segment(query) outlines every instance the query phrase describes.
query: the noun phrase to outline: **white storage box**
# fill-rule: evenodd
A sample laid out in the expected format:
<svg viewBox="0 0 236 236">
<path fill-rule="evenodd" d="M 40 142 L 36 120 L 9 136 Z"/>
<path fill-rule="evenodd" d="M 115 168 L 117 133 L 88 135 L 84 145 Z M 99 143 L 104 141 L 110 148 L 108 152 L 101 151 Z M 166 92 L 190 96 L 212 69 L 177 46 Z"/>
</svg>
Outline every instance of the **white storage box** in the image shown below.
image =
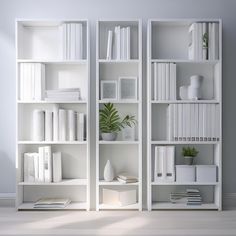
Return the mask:
<svg viewBox="0 0 236 236">
<path fill-rule="evenodd" d="M 103 192 L 103 203 L 105 204 L 121 206 L 125 206 L 129 205 L 134 204 L 137 202 L 136 190 L 135 189 L 131 190 L 121 190 L 105 189 L 104 187 Z"/>
<path fill-rule="evenodd" d="M 216 182 L 217 180 L 217 166 L 215 165 L 196 165 L 196 181 L 199 182 Z"/>
<path fill-rule="evenodd" d="M 176 182 L 195 182 L 195 166 L 189 165 L 176 165 Z"/>
</svg>

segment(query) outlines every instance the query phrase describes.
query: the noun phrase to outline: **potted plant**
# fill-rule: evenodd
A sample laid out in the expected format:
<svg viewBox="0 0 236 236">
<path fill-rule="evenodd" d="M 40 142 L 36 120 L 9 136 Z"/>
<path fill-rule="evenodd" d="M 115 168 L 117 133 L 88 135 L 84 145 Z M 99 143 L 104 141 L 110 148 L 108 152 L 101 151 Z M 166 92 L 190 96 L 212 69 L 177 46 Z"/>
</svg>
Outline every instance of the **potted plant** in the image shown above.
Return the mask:
<svg viewBox="0 0 236 236">
<path fill-rule="evenodd" d="M 196 157 L 198 153 L 198 152 L 194 147 L 190 148 L 192 147 L 183 147 L 182 150 L 182 154 L 184 158 L 185 162 L 185 164 L 190 165 L 194 164 L 193 163 L 194 156 L 195 157 Z"/>
<path fill-rule="evenodd" d="M 108 104 L 104 104 L 104 108 L 99 110 L 99 120 L 101 135 L 103 140 L 108 141 L 112 141 L 116 140 L 117 136 L 117 133 L 127 126 L 132 127 L 136 122 L 134 116 L 126 115 L 123 120 L 120 117 L 117 110 L 112 103 L 106 103 Z"/>
</svg>

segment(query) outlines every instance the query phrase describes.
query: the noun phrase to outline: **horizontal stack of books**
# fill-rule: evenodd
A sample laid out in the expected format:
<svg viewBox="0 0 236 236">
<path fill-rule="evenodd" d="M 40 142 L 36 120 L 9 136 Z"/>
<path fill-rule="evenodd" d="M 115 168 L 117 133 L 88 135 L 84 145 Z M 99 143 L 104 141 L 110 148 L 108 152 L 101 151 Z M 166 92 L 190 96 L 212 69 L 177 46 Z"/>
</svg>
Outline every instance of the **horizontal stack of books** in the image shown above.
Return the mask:
<svg viewBox="0 0 236 236">
<path fill-rule="evenodd" d="M 39 101 L 43 100 L 45 91 L 45 65 L 41 63 L 20 63 L 20 100 L 25 101 L 31 101 L 31 100 L 35 101 Z"/>
<path fill-rule="evenodd" d="M 117 180 L 122 183 L 126 184 L 127 183 L 133 183 L 138 182 L 138 181 L 137 177 L 130 175 L 127 173 L 121 173 L 117 176 Z"/>
<path fill-rule="evenodd" d="M 62 43 L 62 49 L 63 59 L 66 60 L 74 60 L 83 59 L 83 27 L 81 23 L 63 23 L 61 27 Z"/>
<path fill-rule="evenodd" d="M 189 59 L 192 60 L 215 60 L 219 59 L 219 24 L 214 22 L 210 23 L 202 22 L 204 23 L 193 23 L 189 28 Z"/>
<path fill-rule="evenodd" d="M 175 204 L 180 203 L 188 205 L 201 205 L 202 203 L 202 198 L 199 190 L 197 189 L 186 189 L 186 192 L 181 192 L 171 193 L 170 195 L 170 199 L 171 203 Z"/>
<path fill-rule="evenodd" d="M 38 153 L 24 153 L 24 182 L 48 182 L 46 183 L 55 182 L 60 182 L 62 179 L 62 167 L 61 152 L 52 153 L 51 148 L 51 146 L 47 146 L 43 147 L 39 147 L 38 149 Z"/>
<path fill-rule="evenodd" d="M 154 100 L 176 100 L 176 64 L 174 63 L 153 63 L 153 96 Z"/>
<path fill-rule="evenodd" d="M 130 58 L 130 41 L 131 43 L 130 36 L 130 27 L 125 27 L 121 28 L 121 26 L 116 26 L 114 32 L 111 30 L 108 31 L 107 50 L 107 52 L 106 59 L 109 60 L 113 59 L 118 60 L 129 60 Z"/>
<path fill-rule="evenodd" d="M 40 199 L 36 202 L 34 204 L 34 208 L 38 208 L 38 209 L 42 208 L 43 209 L 57 208 L 61 209 L 59 208 L 64 208 L 70 204 L 71 202 L 71 200 L 70 199 L 58 198 L 44 198 Z"/>
<path fill-rule="evenodd" d="M 74 101 L 81 100 L 80 88 L 64 88 L 66 89 L 49 90 L 48 89 L 45 93 L 45 100 L 48 101 Z"/>
<path fill-rule="evenodd" d="M 219 141 L 220 133 L 220 117 L 219 108 L 220 108 L 218 104 L 169 104 L 167 111 L 167 134 L 168 140 L 173 141 Z"/>
<path fill-rule="evenodd" d="M 33 111 L 33 140 L 36 141 L 82 141 L 86 140 L 86 117 L 84 113 L 79 113 L 73 110 L 59 109 L 59 106 L 57 104 L 53 106 L 53 110 L 39 110 L 37 109 Z"/>
</svg>

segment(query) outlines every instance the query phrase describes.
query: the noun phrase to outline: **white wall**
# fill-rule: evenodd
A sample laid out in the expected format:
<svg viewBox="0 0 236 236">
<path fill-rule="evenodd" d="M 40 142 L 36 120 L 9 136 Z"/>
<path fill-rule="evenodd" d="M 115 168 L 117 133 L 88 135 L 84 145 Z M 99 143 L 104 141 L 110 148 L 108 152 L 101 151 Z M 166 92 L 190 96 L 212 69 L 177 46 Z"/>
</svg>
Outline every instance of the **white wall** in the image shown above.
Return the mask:
<svg viewBox="0 0 236 236">
<path fill-rule="evenodd" d="M 234 146 L 236 143 L 235 139 L 236 129 L 236 108 L 233 102 L 236 98 L 235 90 L 236 86 L 235 70 L 236 40 L 236 32 L 235 28 L 236 16 L 235 12 L 236 6 L 236 0 L 115 0 L 40 0 L 36 1 L 28 0 L 0 0 L 0 93 L 0 189 L 0 197 L 15 192 L 15 115 L 15 47 L 14 36 L 15 18 L 88 18 L 91 24 L 91 81 L 91 94 L 95 95 L 95 23 L 97 19 L 106 18 L 106 19 L 129 18 L 141 18 L 143 21 L 143 68 L 144 82 L 146 77 L 146 27 L 148 18 L 222 18 L 223 22 L 223 140 L 223 190 L 228 196 L 235 195 L 227 193 L 236 193 L 236 181 L 235 174 L 236 160 Z M 95 135 L 91 135 L 92 139 L 91 147 L 92 173 L 95 171 L 94 163 L 95 157 Z M 95 124 L 94 116 L 95 114 L 95 96 L 93 96 L 91 105 L 92 129 L 94 132 Z M 143 173 L 146 177 L 146 148 L 144 145 L 144 153 L 143 157 L 144 169 Z M 146 84 L 144 87 L 144 99 L 146 96 Z M 92 192 L 95 196 L 95 187 L 92 185 Z M 146 192 L 144 188 L 144 202 L 146 198 Z M 145 141 L 146 129 L 143 129 Z M 146 124 L 146 119 L 144 116 L 144 124 Z M 91 178 L 95 178 L 94 174 Z M 92 200 L 94 204 L 93 196 Z"/>
</svg>

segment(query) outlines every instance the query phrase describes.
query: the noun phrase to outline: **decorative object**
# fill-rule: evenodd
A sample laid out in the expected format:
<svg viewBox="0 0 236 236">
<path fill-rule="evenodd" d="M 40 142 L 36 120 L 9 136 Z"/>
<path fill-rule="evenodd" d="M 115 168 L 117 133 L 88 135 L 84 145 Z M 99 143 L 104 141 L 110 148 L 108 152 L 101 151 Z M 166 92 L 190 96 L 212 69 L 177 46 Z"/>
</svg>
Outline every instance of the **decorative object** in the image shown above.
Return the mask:
<svg viewBox="0 0 236 236">
<path fill-rule="evenodd" d="M 217 173 L 217 166 L 215 165 L 196 165 L 196 181 L 199 182 L 213 182 L 213 183 L 217 181 L 216 179 Z"/>
<path fill-rule="evenodd" d="M 179 89 L 179 95 L 182 101 L 183 100 L 187 100 L 188 98 L 188 86 L 181 86 Z"/>
<path fill-rule="evenodd" d="M 125 141 L 135 141 L 135 127 L 131 127 L 127 126 L 123 128 L 122 133 L 122 139 Z"/>
<path fill-rule="evenodd" d="M 119 99 L 122 100 L 137 100 L 137 77 L 119 77 Z"/>
<path fill-rule="evenodd" d="M 104 188 L 103 191 L 103 203 L 105 204 L 119 206 L 125 206 L 129 205 L 134 204 L 137 202 L 137 196 L 136 189 L 122 190 L 123 189 L 117 190 Z"/>
<path fill-rule="evenodd" d="M 101 99 L 104 100 L 117 100 L 118 89 L 117 88 L 117 81 L 109 80 L 102 80 L 101 83 Z"/>
<path fill-rule="evenodd" d="M 180 183 L 187 182 L 195 182 L 195 166 L 193 165 L 176 165 L 176 182 L 182 182 Z"/>
<path fill-rule="evenodd" d="M 203 59 L 205 59 L 205 61 L 208 57 L 208 47 L 209 37 L 207 32 L 206 31 L 203 35 L 202 39 L 203 43 Z"/>
<path fill-rule="evenodd" d="M 201 98 L 201 83 L 203 79 L 203 76 L 199 75 L 194 75 L 190 77 L 190 86 L 188 88 L 188 98 L 192 100 L 197 100 Z"/>
<path fill-rule="evenodd" d="M 99 120 L 101 135 L 103 140 L 108 141 L 112 141 L 116 140 L 117 134 L 120 131 L 124 128 L 128 126 L 128 127 L 132 127 L 132 125 L 136 124 L 136 121 L 133 115 L 126 115 L 122 121 L 120 117 L 117 110 L 112 103 L 106 103 L 108 104 L 104 104 L 104 108 L 99 110 Z"/>
<path fill-rule="evenodd" d="M 193 163 L 193 158 L 197 156 L 198 152 L 194 147 L 190 148 L 192 147 L 183 147 L 182 150 L 182 154 L 184 158 L 186 166 L 187 165 L 192 165 Z"/>
<path fill-rule="evenodd" d="M 107 160 L 107 162 L 104 169 L 104 180 L 108 182 L 109 182 L 113 181 L 114 177 L 114 170 L 111 164 L 110 160 Z"/>
</svg>

